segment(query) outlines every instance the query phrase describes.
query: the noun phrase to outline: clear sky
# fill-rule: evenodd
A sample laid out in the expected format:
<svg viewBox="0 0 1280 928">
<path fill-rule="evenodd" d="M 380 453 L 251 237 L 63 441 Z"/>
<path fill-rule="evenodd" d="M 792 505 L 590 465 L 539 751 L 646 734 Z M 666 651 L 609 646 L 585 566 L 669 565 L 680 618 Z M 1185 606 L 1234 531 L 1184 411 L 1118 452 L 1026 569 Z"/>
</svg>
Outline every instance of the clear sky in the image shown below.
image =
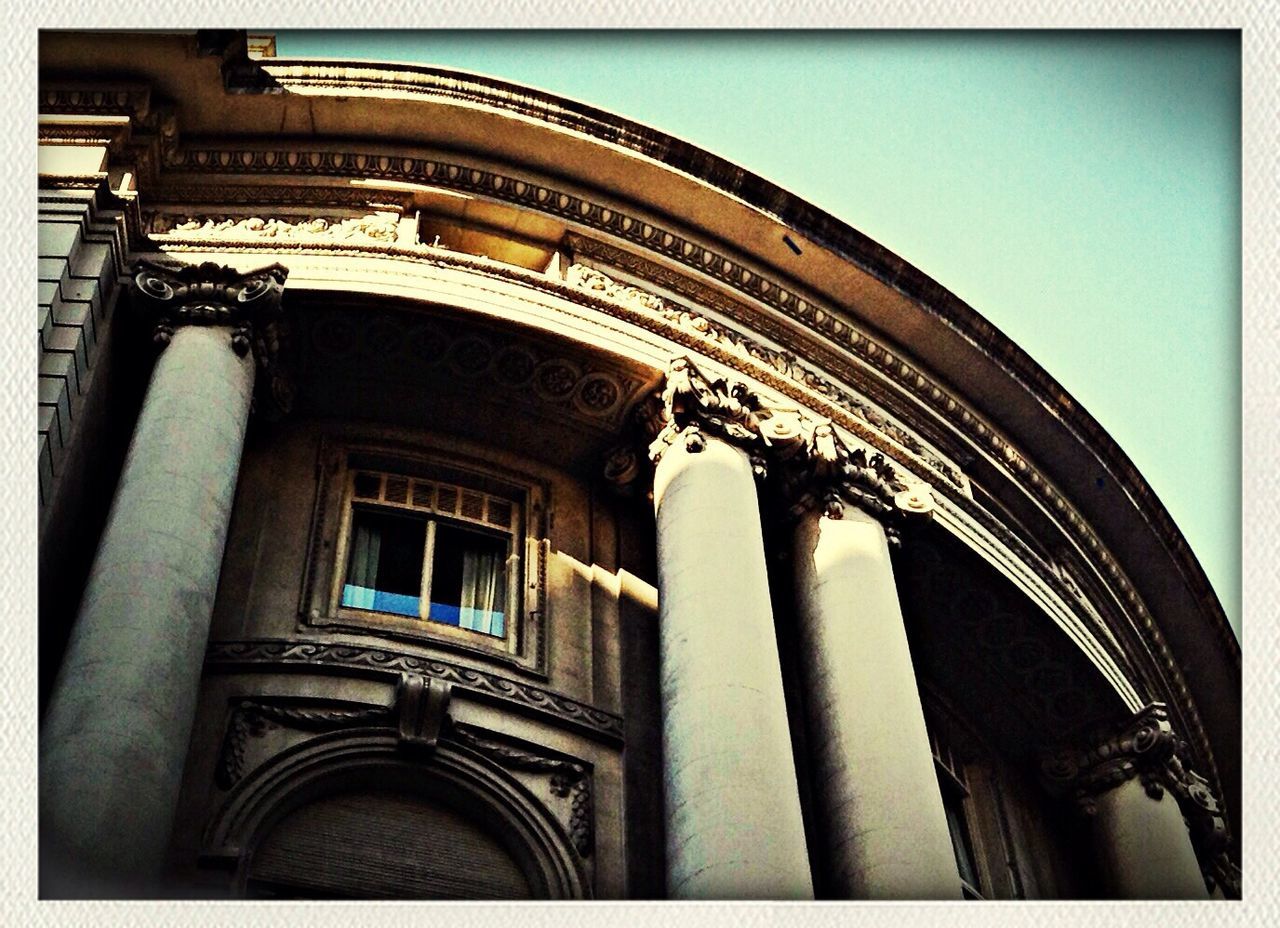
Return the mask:
<svg viewBox="0 0 1280 928">
<path fill-rule="evenodd" d="M 1134 461 L 1183 531 L 1240 635 L 1240 47 L 1237 33 L 676 32 L 463 32 L 279 32 L 277 53 L 428 63 L 495 76 L 598 106 L 677 136 L 737 163 L 830 212 L 904 258 L 966 301 L 1030 354 L 1095 417 Z"/>
</svg>

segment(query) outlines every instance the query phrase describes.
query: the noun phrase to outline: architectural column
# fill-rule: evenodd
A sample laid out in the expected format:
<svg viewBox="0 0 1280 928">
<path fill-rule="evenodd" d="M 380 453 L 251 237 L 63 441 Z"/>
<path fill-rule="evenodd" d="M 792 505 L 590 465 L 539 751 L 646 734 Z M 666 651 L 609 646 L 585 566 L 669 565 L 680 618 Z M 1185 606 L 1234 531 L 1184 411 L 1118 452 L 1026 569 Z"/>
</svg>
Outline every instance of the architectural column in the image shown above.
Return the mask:
<svg viewBox="0 0 1280 928">
<path fill-rule="evenodd" d="M 814 428 L 807 451 L 793 469 L 790 491 L 799 520 L 794 533 L 798 636 L 826 869 L 836 897 L 856 899 L 960 899 L 961 885 L 936 773 L 890 559 L 889 540 L 881 520 L 905 510 L 927 515 L 932 505 L 926 488 L 896 494 L 894 470 L 881 456 L 847 449 L 826 423 Z"/>
<path fill-rule="evenodd" d="M 707 381 L 686 361 L 674 362 L 664 396 L 667 426 L 652 447 L 658 460 L 653 483 L 657 528 L 668 896 L 683 899 L 811 899 L 812 887 L 778 655 L 751 456 L 733 441 L 751 445 L 750 401 L 721 381 Z"/>
<path fill-rule="evenodd" d="M 245 275 L 210 264 L 170 271 L 145 262 L 136 268 L 134 304 L 149 316 L 162 351 L 156 364 L 40 735 L 41 890 L 47 895 L 106 896 L 149 892 L 162 868 L 194 715 L 203 659 L 258 362 L 260 401 L 285 400 L 273 364 L 284 269 L 276 266 Z"/>
<path fill-rule="evenodd" d="M 1053 790 L 1070 795 L 1093 821 L 1092 831 L 1096 854 L 1114 897 L 1125 899 L 1207 899 L 1209 894 L 1190 826 L 1194 828 L 1201 852 L 1220 883 L 1233 881 L 1229 862 L 1220 872 L 1215 857 L 1226 844 L 1226 829 L 1216 801 L 1202 778 L 1185 768 L 1177 755 L 1178 744 L 1163 704 L 1150 705 L 1122 725 L 1095 731 L 1081 745 L 1064 748 L 1047 757 L 1042 768 Z M 1224 887 L 1227 894 L 1238 896 L 1238 882 Z"/>
</svg>

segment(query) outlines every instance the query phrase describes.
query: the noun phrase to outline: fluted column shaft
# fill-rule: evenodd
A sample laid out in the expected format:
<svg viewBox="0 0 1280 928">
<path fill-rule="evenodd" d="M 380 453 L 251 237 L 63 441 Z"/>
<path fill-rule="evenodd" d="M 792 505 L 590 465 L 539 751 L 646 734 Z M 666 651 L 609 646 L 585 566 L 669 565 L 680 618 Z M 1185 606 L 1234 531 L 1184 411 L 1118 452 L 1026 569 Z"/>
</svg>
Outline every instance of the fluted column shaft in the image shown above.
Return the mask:
<svg viewBox="0 0 1280 928">
<path fill-rule="evenodd" d="M 701 450 L 694 452 L 678 438 L 659 459 L 654 479 L 660 599 L 660 647 L 667 844 L 668 896 L 682 899 L 812 898 L 812 889 L 773 620 L 754 479 L 746 453 L 712 436 L 702 436 Z"/>
<path fill-rule="evenodd" d="M 811 511 L 802 517 L 794 533 L 799 633 L 807 706 L 827 864 L 836 896 L 857 899 L 959 899 L 961 888 L 923 715 L 884 531 L 878 520 L 849 505 L 838 521 Z"/>
<path fill-rule="evenodd" d="M 184 326 L 177 329 L 156 363 L 115 498 L 41 732 L 40 804 L 46 887 L 55 894 L 110 894 L 142 891 L 162 868 L 188 745 L 253 386 L 254 357 L 233 352 L 229 327 Z"/>
</svg>

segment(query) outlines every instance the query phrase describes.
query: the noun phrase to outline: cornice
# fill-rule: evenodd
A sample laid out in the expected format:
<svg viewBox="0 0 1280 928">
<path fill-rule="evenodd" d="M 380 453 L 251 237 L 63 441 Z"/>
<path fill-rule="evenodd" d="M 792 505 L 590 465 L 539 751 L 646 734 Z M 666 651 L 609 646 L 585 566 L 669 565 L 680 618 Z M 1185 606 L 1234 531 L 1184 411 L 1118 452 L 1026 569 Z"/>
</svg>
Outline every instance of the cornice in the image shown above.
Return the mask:
<svg viewBox="0 0 1280 928">
<path fill-rule="evenodd" d="M 1225 655 L 1239 668 L 1239 646 L 1200 568 L 1172 520 L 1127 457 L 1084 410 L 1044 370 L 975 311 L 919 271 L 839 220 L 755 175 L 684 142 L 600 110 L 499 80 L 430 68 L 278 59 L 257 63 L 276 89 L 294 87 L 302 92 L 435 99 L 505 112 L 571 131 L 650 158 L 757 209 L 860 268 L 938 320 L 1034 396 L 1084 446 L 1089 447 L 1112 478 L 1122 487 L 1168 552 L 1213 625 Z M 811 326 L 829 320 L 837 342 L 846 348 L 844 313 L 820 306 L 788 285 L 762 276 L 675 233 L 545 186 L 435 159 L 352 152 L 255 150 L 199 143 L 179 153 L 170 144 L 161 146 L 167 167 L 184 171 L 268 174 L 296 172 L 345 177 L 355 174 L 463 189 L 581 223 L 674 260 L 771 305 L 791 304 L 790 311 Z M 98 98 L 86 79 L 77 90 L 61 84 L 45 95 L 44 106 L 60 110 L 142 109 L 130 95 Z M 1008 444 L 992 448 L 991 462 L 1048 503 L 1056 518 L 1079 516 L 1035 484 L 1039 474 Z M 984 440 L 988 426 L 959 404 L 945 412 L 959 416 L 959 425 Z M 1129 607 L 1144 611 L 1124 577 L 1112 575 Z M 1078 525 L 1071 524 L 1081 541 L 1112 572 L 1105 550 L 1095 550 Z M 893 349 L 883 348 L 883 364 L 890 370 L 901 360 Z"/>
<path fill-rule="evenodd" d="M 678 233 L 568 192 L 492 171 L 440 159 L 369 152 L 272 147 L 222 147 L 200 141 L 174 150 L 168 165 L 171 169 L 221 174 L 296 175 L 382 179 L 405 183 L 423 183 L 494 199 L 552 215 L 658 254 L 700 275 L 711 278 L 754 301 L 769 306 L 862 359 L 984 450 L 990 462 L 1041 504 L 1102 567 L 1127 608 L 1137 611 L 1145 633 L 1163 638 L 1131 582 L 1085 520 L 1046 477 L 979 415 L 936 383 L 897 349 L 886 347 L 846 321 L 845 313 L 757 272 Z M 999 364 L 1006 354 L 985 348 L 995 330 L 983 321 L 989 330 L 983 352 Z M 1050 407 L 1058 402 L 1046 395 L 1039 398 Z M 1009 371 L 1026 389 L 1034 386 Z M 1059 387 L 1055 397 L 1067 395 Z M 1229 632 L 1222 615 L 1220 625 Z"/>
</svg>

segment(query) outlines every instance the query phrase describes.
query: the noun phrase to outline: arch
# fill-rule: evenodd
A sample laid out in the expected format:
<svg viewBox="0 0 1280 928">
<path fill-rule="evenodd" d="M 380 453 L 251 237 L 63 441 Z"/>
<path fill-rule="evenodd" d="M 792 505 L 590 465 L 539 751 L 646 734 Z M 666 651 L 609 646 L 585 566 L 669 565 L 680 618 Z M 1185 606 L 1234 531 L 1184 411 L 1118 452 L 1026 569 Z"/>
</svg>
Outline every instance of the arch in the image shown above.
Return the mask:
<svg viewBox="0 0 1280 928">
<path fill-rule="evenodd" d="M 433 753 L 416 755 L 404 751 L 395 735 L 384 729 L 365 728 L 322 734 L 281 752 L 236 785 L 206 828 L 201 859 L 203 864 L 232 870 L 231 889 L 234 895 L 244 895 L 252 872 L 254 855 L 265 838 L 288 817 L 307 806 L 344 793 L 380 793 L 420 799 L 425 804 L 448 808 L 468 819 L 477 830 L 488 834 L 518 866 L 535 898 L 568 899 L 590 897 L 591 892 L 583 864 L 564 829 L 533 795 L 502 769 L 464 746 L 441 742 Z"/>
</svg>

